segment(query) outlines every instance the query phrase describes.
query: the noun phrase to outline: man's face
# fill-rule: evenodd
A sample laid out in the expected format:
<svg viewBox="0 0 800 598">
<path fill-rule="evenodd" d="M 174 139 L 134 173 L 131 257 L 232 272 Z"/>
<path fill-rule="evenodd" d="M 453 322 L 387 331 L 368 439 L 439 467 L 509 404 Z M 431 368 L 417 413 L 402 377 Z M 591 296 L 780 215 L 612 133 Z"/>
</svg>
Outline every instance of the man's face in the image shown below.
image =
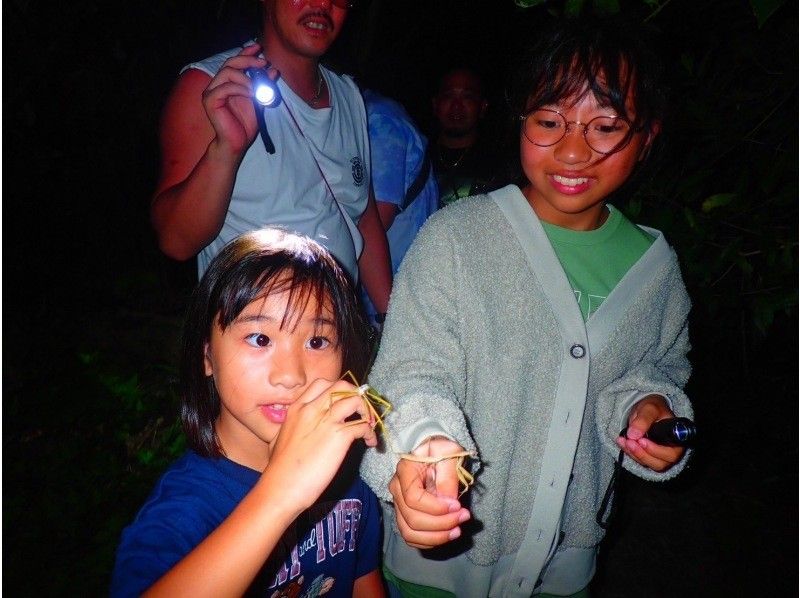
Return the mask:
<svg viewBox="0 0 800 598">
<path fill-rule="evenodd" d="M 265 0 L 266 28 L 265 34 L 269 45 L 287 52 L 311 58 L 320 58 L 328 49 L 340 33 L 347 15 L 347 9 L 338 7 L 328 0 Z"/>
<path fill-rule="evenodd" d="M 452 137 L 462 137 L 473 133 L 477 128 L 480 118 L 484 115 L 488 104 L 484 98 L 480 80 L 471 72 L 464 70 L 457 70 L 446 75 L 442 81 L 438 92 L 433 101 L 433 110 L 441 131 L 444 135 Z"/>
</svg>

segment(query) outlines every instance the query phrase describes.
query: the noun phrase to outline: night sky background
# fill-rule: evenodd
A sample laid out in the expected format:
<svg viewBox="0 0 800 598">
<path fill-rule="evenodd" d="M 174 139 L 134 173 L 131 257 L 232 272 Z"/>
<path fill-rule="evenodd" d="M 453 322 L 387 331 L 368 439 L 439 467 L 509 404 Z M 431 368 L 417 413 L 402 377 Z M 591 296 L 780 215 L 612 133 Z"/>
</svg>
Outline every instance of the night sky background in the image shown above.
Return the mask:
<svg viewBox="0 0 800 598">
<path fill-rule="evenodd" d="M 194 262 L 176 263 L 160 255 L 148 222 L 148 207 L 158 171 L 158 115 L 182 65 L 234 46 L 255 35 L 260 11 L 255 0 L 163 0 L 155 2 L 30 2 L 15 0 L 3 3 L 3 589 L 14 595 L 104 595 L 120 529 L 131 519 L 160 470 L 181 447 L 174 434 L 175 396 L 172 392 L 181 312 L 195 275 Z M 745 358 L 729 323 L 710 322 L 701 304 L 691 357 L 696 371 L 689 387 L 705 437 L 691 468 L 675 482 L 657 485 L 627 479 L 619 518 L 604 547 L 594 591 L 600 597 L 738 595 L 758 589 L 777 596 L 797 591 L 797 300 L 760 335 Z M 550 17 L 545 9 L 518 10 L 511 0 L 375 0 L 352 11 L 344 32 L 328 56 L 328 62 L 403 103 L 424 131 L 431 132 L 429 105 L 437 76 L 450 64 L 472 64 L 484 74 L 491 104 L 486 133 L 502 130 L 502 84 L 514 42 Z M 706 44 L 728 35 L 718 14 L 748 14 L 748 2 L 669 0 L 657 18 L 676 38 L 670 59 L 678 61 L 680 45 Z M 758 35 L 773 43 L 776 87 L 789 88 L 789 108 L 769 115 L 775 127 L 787 130 L 796 157 L 797 119 L 797 6 L 790 0 Z M 796 289 L 797 158 L 783 183 L 794 193 L 793 210 L 784 215 L 794 238 L 789 288 Z M 690 256 L 694 268 L 710 256 Z"/>
</svg>

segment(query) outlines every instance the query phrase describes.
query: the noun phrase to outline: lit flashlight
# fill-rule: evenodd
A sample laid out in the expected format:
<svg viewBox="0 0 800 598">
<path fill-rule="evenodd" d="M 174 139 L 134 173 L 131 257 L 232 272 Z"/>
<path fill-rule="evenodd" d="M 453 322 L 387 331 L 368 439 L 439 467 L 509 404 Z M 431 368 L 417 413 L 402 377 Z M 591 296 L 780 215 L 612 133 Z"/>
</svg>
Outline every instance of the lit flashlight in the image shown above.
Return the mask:
<svg viewBox="0 0 800 598">
<path fill-rule="evenodd" d="M 264 69 L 248 68 L 245 72 L 250 77 L 253 82 L 254 98 L 261 106 L 268 107 L 272 107 L 277 106 L 281 98 L 280 93 L 276 84 L 272 79 L 270 79 Z"/>
<path fill-rule="evenodd" d="M 266 150 L 270 154 L 275 154 L 275 147 L 268 133 L 266 125 L 265 112 L 266 108 L 272 108 L 277 106 L 281 100 L 281 96 L 276 83 L 269 77 L 264 69 L 249 68 L 244 70 L 253 83 L 253 96 L 252 100 L 255 111 L 261 137 Z"/>
</svg>

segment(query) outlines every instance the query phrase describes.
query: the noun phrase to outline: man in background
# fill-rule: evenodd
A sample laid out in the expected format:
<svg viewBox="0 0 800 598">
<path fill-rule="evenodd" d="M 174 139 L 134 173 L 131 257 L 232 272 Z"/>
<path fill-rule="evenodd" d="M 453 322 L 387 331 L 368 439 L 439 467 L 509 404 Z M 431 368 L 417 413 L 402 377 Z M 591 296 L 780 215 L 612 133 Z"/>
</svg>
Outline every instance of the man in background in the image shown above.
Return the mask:
<svg viewBox="0 0 800 598">
<path fill-rule="evenodd" d="M 496 175 L 495 160 L 481 136 L 480 125 L 486 114 L 489 104 L 485 96 L 482 80 L 473 69 L 459 67 L 446 72 L 440 80 L 437 92 L 431 101 L 437 128 L 437 137 L 433 152 L 433 163 L 438 182 L 441 207 L 467 196 L 493 190 L 492 180 Z"/>
</svg>

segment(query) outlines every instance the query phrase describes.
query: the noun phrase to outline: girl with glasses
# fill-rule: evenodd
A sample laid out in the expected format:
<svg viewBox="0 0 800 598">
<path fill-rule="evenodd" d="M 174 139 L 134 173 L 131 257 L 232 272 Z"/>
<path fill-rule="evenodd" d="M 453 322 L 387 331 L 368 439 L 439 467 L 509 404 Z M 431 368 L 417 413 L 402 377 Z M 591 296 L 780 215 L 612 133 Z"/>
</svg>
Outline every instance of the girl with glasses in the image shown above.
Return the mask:
<svg viewBox="0 0 800 598">
<path fill-rule="evenodd" d="M 683 448 L 656 444 L 644 436 L 652 423 L 675 415 L 692 417 L 692 408 L 683 388 L 689 376 L 687 317 L 690 305 L 675 253 L 658 230 L 633 224 L 608 200 L 621 191 L 660 133 L 663 108 L 659 71 L 634 28 L 595 20 L 558 23 L 547 33 L 530 33 L 534 41 L 513 80 L 522 183 L 461 201 L 434 214 L 414 242 L 397 277 L 378 357 L 369 379 L 396 407 L 386 422 L 400 451 L 415 455 L 411 459 L 370 451 L 362 465 L 362 475 L 392 508 L 388 509 L 384 568 L 394 594 L 405 596 L 587 596 L 605 523 L 597 515 L 621 449 L 626 469 L 648 480 L 667 480 L 682 471 L 688 455 Z M 476 485 L 461 496 L 455 456 L 472 451 Z"/>
</svg>

